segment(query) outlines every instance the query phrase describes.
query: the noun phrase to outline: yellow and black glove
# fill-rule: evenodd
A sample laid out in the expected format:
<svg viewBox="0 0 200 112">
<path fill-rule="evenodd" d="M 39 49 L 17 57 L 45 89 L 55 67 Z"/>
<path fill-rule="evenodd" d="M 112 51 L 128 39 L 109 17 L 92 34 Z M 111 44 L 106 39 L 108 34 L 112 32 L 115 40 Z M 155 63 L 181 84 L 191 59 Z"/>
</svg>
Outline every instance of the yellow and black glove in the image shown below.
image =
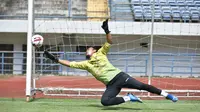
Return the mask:
<svg viewBox="0 0 200 112">
<path fill-rule="evenodd" d="M 106 19 L 103 23 L 101 27 L 102 27 L 102 29 L 106 32 L 104 33 L 109 34 L 110 33 L 108 23 L 108 19 Z"/>
</svg>

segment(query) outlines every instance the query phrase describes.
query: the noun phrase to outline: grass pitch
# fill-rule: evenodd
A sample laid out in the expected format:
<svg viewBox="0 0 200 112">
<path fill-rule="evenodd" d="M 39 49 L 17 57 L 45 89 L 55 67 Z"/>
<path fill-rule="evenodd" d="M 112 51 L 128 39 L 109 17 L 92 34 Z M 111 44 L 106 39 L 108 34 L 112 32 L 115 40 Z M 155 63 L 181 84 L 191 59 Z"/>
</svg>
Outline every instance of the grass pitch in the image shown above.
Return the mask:
<svg viewBox="0 0 200 112">
<path fill-rule="evenodd" d="M 35 101 L 31 102 L 25 102 L 25 99 L 14 99 L 0 98 L 0 112 L 200 112 L 200 101 L 180 101 L 176 103 L 172 103 L 171 101 L 165 100 L 145 100 L 144 103 L 134 103 L 130 102 L 122 104 L 117 106 L 105 107 L 100 104 L 100 100 L 96 99 L 36 99 Z"/>
</svg>

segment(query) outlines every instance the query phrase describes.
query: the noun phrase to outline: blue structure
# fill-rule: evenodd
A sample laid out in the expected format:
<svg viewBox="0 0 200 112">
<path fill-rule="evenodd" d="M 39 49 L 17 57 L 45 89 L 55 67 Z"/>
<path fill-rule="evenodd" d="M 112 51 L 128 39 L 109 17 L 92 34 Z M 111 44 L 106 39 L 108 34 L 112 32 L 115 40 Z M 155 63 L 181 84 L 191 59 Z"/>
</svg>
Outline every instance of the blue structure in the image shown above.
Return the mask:
<svg viewBox="0 0 200 112">
<path fill-rule="evenodd" d="M 200 1 L 198 0 L 155 0 L 155 9 L 154 7 L 155 13 L 155 20 L 162 21 L 199 21 L 200 19 Z M 152 10 L 152 8 L 153 0 L 113 0 L 112 4 L 111 17 L 112 18 L 116 20 L 126 20 L 124 16 L 119 17 L 116 15 L 121 15 L 118 13 L 123 13 L 123 15 L 131 16 L 128 18 L 135 18 L 131 21 L 136 20 L 140 20 L 138 21 L 145 20 L 151 20 L 152 16 L 151 12 Z"/>
<path fill-rule="evenodd" d="M 197 54 L 158 54 L 154 53 L 153 56 L 152 70 L 154 76 L 198 76 L 200 73 L 200 65 L 195 65 L 194 62 L 199 60 L 196 60 L 190 57 L 199 57 L 199 55 Z M 130 53 L 126 54 L 122 53 L 109 53 L 108 57 L 111 63 L 116 67 L 127 73 L 132 74 L 136 76 L 145 76 L 147 72 L 148 56 L 150 56 L 146 53 L 142 53 L 138 56 L 138 55 L 138 53 Z M 53 63 L 49 60 L 45 59 L 45 57 L 43 57 L 42 52 L 36 54 L 36 73 L 39 74 L 61 74 L 68 75 L 76 73 L 74 74 L 84 74 L 88 75 L 88 72 L 87 72 L 83 70 L 79 70 L 66 67 L 56 63 Z M 0 52 L 0 74 L 12 74 L 15 72 L 22 73 L 20 74 L 25 74 L 26 72 L 26 58 L 25 56 L 26 52 L 15 52 L 15 53 L 25 55 L 22 57 L 11 57 L 6 55 L 14 53 L 12 52 Z M 60 55 L 61 60 L 62 59 L 66 59 L 72 61 L 78 61 L 85 60 L 85 55 L 84 53 L 76 52 L 69 52 L 65 53 L 61 52 L 54 52 L 54 54 Z M 17 64 L 12 61 L 17 59 L 18 60 L 22 60 L 22 63 L 19 63 Z M 174 58 L 178 56 L 185 57 L 184 59 Z M 15 68 L 21 66 L 22 69 L 20 69 L 16 70 Z M 133 57 L 133 58 L 129 58 L 129 57 Z M 139 57 L 140 58 L 134 58 L 137 57 Z"/>
<path fill-rule="evenodd" d="M 200 0 L 155 0 L 155 13 L 154 13 L 156 22 L 157 21 L 168 21 L 195 22 L 199 22 L 200 20 Z M 57 0 L 60 1 L 55 4 L 53 1 L 43 0 L 45 3 L 39 0 L 35 0 L 35 17 L 41 19 L 55 19 L 53 18 L 64 19 L 71 18 L 75 20 L 86 20 L 87 18 L 87 1 L 74 0 Z M 110 17 L 112 20 L 119 21 L 147 21 L 151 20 L 152 16 L 152 8 L 153 0 L 109 0 L 110 13 Z M 0 19 L 27 19 L 27 0 L 17 0 L 15 1 L 20 1 L 13 4 L 8 4 L 10 3 L 5 1 L 7 0 L 3 0 L 1 5 L 0 8 Z M 57 11 L 55 10 L 59 10 L 59 12 Z"/>
</svg>

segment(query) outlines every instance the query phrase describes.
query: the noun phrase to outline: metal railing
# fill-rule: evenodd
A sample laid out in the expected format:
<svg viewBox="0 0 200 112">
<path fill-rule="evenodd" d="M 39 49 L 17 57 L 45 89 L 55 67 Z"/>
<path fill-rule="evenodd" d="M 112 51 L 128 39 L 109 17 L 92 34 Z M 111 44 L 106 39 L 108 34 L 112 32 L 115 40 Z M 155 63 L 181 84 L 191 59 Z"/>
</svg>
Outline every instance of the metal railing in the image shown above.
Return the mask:
<svg viewBox="0 0 200 112">
<path fill-rule="evenodd" d="M 179 58 L 175 58 L 178 55 L 172 54 L 153 54 L 153 60 L 152 67 L 153 75 L 157 75 L 178 76 L 184 75 L 189 76 L 195 76 L 200 74 L 200 57 L 199 55 L 189 54 L 179 54 Z M 138 74 L 143 76 L 146 75 L 147 70 L 148 58 L 148 53 L 140 53 L 138 56 L 138 53 L 110 53 L 109 52 L 108 57 L 110 61 L 115 67 L 119 68 L 123 71 L 132 74 Z M 25 74 L 26 72 L 26 52 L 18 51 L 20 52 L 8 51 L 0 51 L 0 74 Z M 36 70 L 36 74 L 60 74 L 64 75 L 73 74 L 87 73 L 86 71 L 68 68 L 56 63 L 52 63 L 52 61 L 48 59 L 47 59 L 43 56 L 43 52 L 39 52 L 37 53 L 36 54 L 36 61 L 35 66 Z M 78 61 L 86 59 L 85 58 L 85 54 L 83 53 L 71 52 L 53 52 L 53 54 L 58 56 L 62 59 L 66 59 L 72 61 Z M 190 57 L 195 57 L 195 59 Z M 130 57 L 135 57 L 133 58 L 128 58 Z M 184 59 L 178 59 L 183 58 L 184 56 Z"/>
<path fill-rule="evenodd" d="M 94 88 L 65 88 L 48 87 L 44 88 L 37 88 L 34 90 L 43 91 L 43 94 L 49 96 L 59 96 L 82 97 L 102 96 L 102 92 L 106 91 L 104 90 L 106 89 Z M 200 90 L 165 90 L 165 91 L 176 94 L 178 96 L 176 97 L 193 98 L 200 98 L 199 94 L 200 92 Z M 140 90 L 128 89 L 122 89 L 121 93 L 122 92 L 131 92 L 138 93 L 138 97 L 155 97 L 153 98 L 158 97 L 156 98 L 160 97 L 164 97 L 163 96 L 153 95 L 148 96 L 147 93 L 147 91 Z"/>
</svg>

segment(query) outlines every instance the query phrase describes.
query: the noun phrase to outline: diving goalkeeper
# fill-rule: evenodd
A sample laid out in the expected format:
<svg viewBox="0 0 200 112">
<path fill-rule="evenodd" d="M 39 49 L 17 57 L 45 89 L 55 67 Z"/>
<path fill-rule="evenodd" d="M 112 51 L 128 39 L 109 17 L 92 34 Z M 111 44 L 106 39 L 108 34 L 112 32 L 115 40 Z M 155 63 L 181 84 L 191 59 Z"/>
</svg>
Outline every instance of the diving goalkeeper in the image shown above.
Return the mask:
<svg viewBox="0 0 200 112">
<path fill-rule="evenodd" d="M 142 103 L 142 100 L 134 95 L 130 93 L 129 92 L 126 96 L 120 97 L 115 97 L 118 95 L 122 88 L 128 88 L 141 90 L 145 90 L 152 93 L 166 97 L 166 99 L 170 99 L 174 102 L 178 101 L 178 98 L 175 96 L 157 88 L 151 85 L 145 84 L 133 78 L 119 69 L 114 67 L 109 61 L 107 57 L 107 54 L 111 46 L 112 42 L 112 38 L 109 30 L 108 23 L 108 19 L 103 22 L 102 29 L 105 31 L 106 35 L 107 42 L 98 50 L 94 47 L 89 47 L 86 51 L 86 59 L 88 60 L 78 62 L 74 61 L 71 62 L 67 60 L 63 60 L 59 59 L 48 52 L 49 51 L 43 51 L 46 56 L 46 57 L 57 63 L 73 68 L 81 69 L 86 70 L 92 74 L 95 78 L 105 84 L 106 88 L 106 89 L 102 96 L 101 101 L 102 105 L 107 106 L 116 105 L 129 101 Z"/>
</svg>

